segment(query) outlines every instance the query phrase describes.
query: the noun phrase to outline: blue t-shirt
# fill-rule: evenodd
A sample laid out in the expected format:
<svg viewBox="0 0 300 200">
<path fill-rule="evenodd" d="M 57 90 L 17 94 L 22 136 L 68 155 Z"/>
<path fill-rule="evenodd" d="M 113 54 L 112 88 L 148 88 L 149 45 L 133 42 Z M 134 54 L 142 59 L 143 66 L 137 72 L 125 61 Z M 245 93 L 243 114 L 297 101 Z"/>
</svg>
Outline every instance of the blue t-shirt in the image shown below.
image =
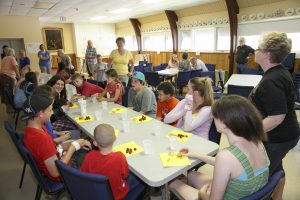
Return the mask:
<svg viewBox="0 0 300 200">
<path fill-rule="evenodd" d="M 47 67 L 47 68 L 51 66 L 50 58 L 47 60 L 41 60 L 40 58 L 39 62 L 39 66 L 46 67 Z M 40 51 L 38 52 L 38 56 L 42 55 L 44 57 L 49 57 L 50 55 L 51 54 L 47 51 L 44 52 Z"/>
<path fill-rule="evenodd" d="M 24 59 L 20 58 L 19 59 L 19 66 L 21 69 L 27 65 L 30 65 L 30 59 L 27 57 L 22 58 Z"/>
<path fill-rule="evenodd" d="M 45 127 L 47 128 L 48 132 L 51 136 L 53 139 L 57 138 L 57 135 L 54 133 L 53 128 L 53 127 L 50 121 L 48 121 L 44 123 Z"/>
</svg>

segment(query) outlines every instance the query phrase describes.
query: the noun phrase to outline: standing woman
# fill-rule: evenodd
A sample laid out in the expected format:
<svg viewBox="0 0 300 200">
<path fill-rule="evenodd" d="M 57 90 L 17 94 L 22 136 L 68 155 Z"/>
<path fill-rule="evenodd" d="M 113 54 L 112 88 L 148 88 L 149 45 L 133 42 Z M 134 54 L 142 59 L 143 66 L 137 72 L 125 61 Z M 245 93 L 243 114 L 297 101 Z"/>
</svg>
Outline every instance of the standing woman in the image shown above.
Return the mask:
<svg viewBox="0 0 300 200">
<path fill-rule="evenodd" d="M 282 169 L 283 171 L 282 160 L 289 151 L 291 149 L 298 143 L 300 132 L 296 115 L 294 110 L 295 96 L 295 89 L 292 77 L 288 70 L 280 63 L 283 61 L 290 52 L 292 43 L 285 33 L 279 32 L 270 32 L 261 36 L 259 43 L 258 48 L 255 52 L 255 60 L 262 68 L 264 72 L 263 77 L 257 87 L 253 89 L 250 95 L 250 99 L 263 116 L 263 126 L 264 130 L 268 135 L 268 140 L 263 143 L 270 159 L 270 174 L 272 174 Z M 282 199 L 282 195 L 285 181 L 283 177 L 275 190 L 273 199 Z"/>
<path fill-rule="evenodd" d="M 39 48 L 40 48 L 40 51 L 38 52 L 39 62 L 39 66 L 42 73 L 48 72 L 46 73 L 50 74 L 51 64 L 50 58 L 50 54 L 49 52 L 45 50 L 45 48 L 43 44 L 41 44 Z"/>
<path fill-rule="evenodd" d="M 177 127 L 183 129 L 184 131 L 191 132 L 194 134 L 202 137 L 208 139 L 208 135 L 209 131 L 213 118 L 211 111 L 211 107 L 213 102 L 212 90 L 211 79 L 205 78 L 195 77 L 190 80 L 188 84 L 188 94 L 185 99 L 179 102 L 173 110 L 166 115 L 164 119 L 164 123 L 170 124 L 178 120 Z"/>
<path fill-rule="evenodd" d="M 134 65 L 133 57 L 130 51 L 129 51 L 125 49 L 124 50 L 125 40 L 123 37 L 118 37 L 116 40 L 116 42 L 118 49 L 116 49 L 112 51 L 108 60 L 108 65 L 112 65 L 112 68 L 116 70 L 119 76 L 120 81 L 124 84 L 122 85 L 127 85 L 129 77 L 132 74 Z M 130 71 L 128 71 L 128 64 L 130 64 Z"/>
<path fill-rule="evenodd" d="M 7 105 L 9 104 L 8 99 L 7 99 L 5 94 L 4 93 L 4 87 L 8 86 L 13 93 L 13 90 L 17 81 L 16 78 L 19 77 L 20 77 L 18 64 L 15 57 L 15 53 L 14 49 L 10 48 L 6 48 L 5 52 L 5 57 L 2 59 L 0 73 L 0 86 L 1 102 L 6 104 Z M 7 107 L 7 112 L 11 111 L 9 109 L 8 111 L 9 107 Z"/>
</svg>

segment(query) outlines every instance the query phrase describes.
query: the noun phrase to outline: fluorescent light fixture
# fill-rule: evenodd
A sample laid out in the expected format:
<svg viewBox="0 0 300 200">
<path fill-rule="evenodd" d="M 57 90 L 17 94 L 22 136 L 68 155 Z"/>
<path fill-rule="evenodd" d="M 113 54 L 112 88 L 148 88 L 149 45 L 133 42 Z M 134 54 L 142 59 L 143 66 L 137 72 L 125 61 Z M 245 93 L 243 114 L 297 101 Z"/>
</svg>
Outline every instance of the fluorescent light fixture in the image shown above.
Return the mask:
<svg viewBox="0 0 300 200">
<path fill-rule="evenodd" d="M 125 8 L 121 8 L 114 10 L 110 11 L 110 13 L 117 14 L 131 11 L 131 9 Z"/>
<path fill-rule="evenodd" d="M 98 20 L 106 18 L 106 16 L 97 16 L 90 18 L 90 20 Z"/>
<path fill-rule="evenodd" d="M 141 4 L 142 3 L 144 4 L 148 4 L 157 3 L 162 1 L 164 0 L 142 0 Z"/>
</svg>

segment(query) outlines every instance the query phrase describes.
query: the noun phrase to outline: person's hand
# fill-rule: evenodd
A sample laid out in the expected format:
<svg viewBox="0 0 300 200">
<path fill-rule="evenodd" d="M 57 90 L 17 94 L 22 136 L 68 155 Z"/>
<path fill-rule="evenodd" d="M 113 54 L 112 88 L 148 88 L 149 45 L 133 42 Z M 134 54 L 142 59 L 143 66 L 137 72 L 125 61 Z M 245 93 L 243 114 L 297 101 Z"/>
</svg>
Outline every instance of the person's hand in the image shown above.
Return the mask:
<svg viewBox="0 0 300 200">
<path fill-rule="evenodd" d="M 81 148 L 87 150 L 88 150 L 92 149 L 91 144 L 89 141 L 82 139 L 77 139 L 79 140 L 75 140 L 79 143 L 80 147 Z"/>
<path fill-rule="evenodd" d="M 127 76 L 131 76 L 132 74 L 132 72 L 128 72 Z"/>
<path fill-rule="evenodd" d="M 71 138 L 71 132 L 69 131 L 62 131 L 61 134 L 61 138 L 62 136 L 63 140 L 67 140 Z"/>
<path fill-rule="evenodd" d="M 191 149 L 186 148 L 182 148 L 179 152 L 180 155 L 184 156 L 193 157 L 197 157 L 197 153 L 193 151 L 189 150 Z"/>
<path fill-rule="evenodd" d="M 99 96 L 96 97 L 98 102 L 104 101 L 106 99 L 103 97 L 97 97 Z"/>
<path fill-rule="evenodd" d="M 62 112 L 65 112 L 69 110 L 69 105 L 65 105 L 60 108 L 64 111 Z"/>
<path fill-rule="evenodd" d="M 211 184 L 205 184 L 199 191 L 199 199 L 204 200 L 209 200 L 211 191 Z"/>
</svg>

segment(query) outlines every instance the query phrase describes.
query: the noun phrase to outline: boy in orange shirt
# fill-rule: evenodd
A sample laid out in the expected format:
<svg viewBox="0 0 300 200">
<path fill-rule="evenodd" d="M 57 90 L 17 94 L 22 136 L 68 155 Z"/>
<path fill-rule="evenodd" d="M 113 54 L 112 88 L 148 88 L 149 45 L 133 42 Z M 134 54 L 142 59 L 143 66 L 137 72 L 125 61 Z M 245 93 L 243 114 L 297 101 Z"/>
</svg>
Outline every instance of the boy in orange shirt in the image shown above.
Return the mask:
<svg viewBox="0 0 300 200">
<path fill-rule="evenodd" d="M 177 98 L 173 97 L 175 90 L 173 86 L 170 82 L 163 82 L 157 87 L 158 93 L 157 109 L 157 113 L 156 116 L 157 120 L 163 121 L 165 116 L 174 108 L 175 108 L 179 101 Z M 175 126 L 176 128 L 177 121 L 171 124 L 171 125 Z"/>
</svg>

